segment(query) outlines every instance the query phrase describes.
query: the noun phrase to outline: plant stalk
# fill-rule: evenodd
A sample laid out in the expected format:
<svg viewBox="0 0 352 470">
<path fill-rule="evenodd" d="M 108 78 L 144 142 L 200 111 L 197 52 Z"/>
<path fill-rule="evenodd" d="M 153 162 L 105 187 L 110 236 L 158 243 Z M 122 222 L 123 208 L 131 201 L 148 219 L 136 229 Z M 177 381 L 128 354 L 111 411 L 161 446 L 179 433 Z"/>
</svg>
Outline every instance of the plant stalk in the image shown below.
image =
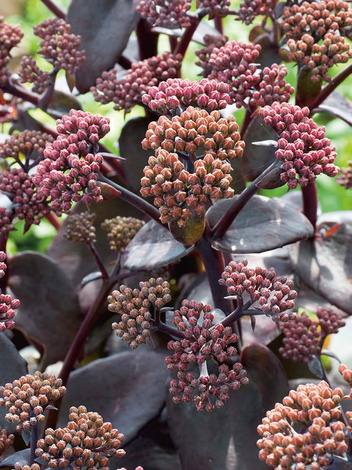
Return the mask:
<svg viewBox="0 0 352 470">
<path fill-rule="evenodd" d="M 98 252 L 94 244 L 95 243 L 87 243 L 87 246 L 91 253 L 102 275 L 102 279 L 106 280 L 107 279 L 109 278 L 109 275 L 106 269 Z"/>
<path fill-rule="evenodd" d="M 278 165 L 276 160 L 265 170 L 242 192 L 229 209 L 211 230 L 212 236 L 212 241 L 222 237 L 226 232 L 237 216 L 250 199 L 256 194 L 259 189 L 258 185 L 263 178 L 272 171 L 275 165 Z"/>
<path fill-rule="evenodd" d="M 66 19 L 66 15 L 65 12 L 50 0 L 41 0 L 44 5 L 57 17 L 65 20 Z"/>
</svg>

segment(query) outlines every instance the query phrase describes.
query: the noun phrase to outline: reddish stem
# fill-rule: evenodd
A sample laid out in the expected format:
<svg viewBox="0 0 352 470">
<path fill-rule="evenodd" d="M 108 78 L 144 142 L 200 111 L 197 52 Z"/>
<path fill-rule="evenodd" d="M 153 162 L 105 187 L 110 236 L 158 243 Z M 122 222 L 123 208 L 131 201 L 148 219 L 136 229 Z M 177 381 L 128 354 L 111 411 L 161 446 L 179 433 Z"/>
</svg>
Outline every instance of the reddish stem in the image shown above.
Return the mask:
<svg viewBox="0 0 352 470">
<path fill-rule="evenodd" d="M 311 223 L 315 230 L 317 219 L 317 215 L 318 199 L 317 190 L 315 182 L 313 182 L 302 188 L 303 206 L 303 213 Z"/>
<path fill-rule="evenodd" d="M 176 48 L 174 52 L 175 55 L 180 53 L 183 57 L 184 56 L 191 41 L 194 33 L 198 26 L 201 20 L 206 14 L 205 10 L 201 10 L 196 14 L 195 15 L 189 14 L 189 15 L 191 23 L 186 29 Z"/>
<path fill-rule="evenodd" d="M 61 222 L 56 215 L 52 212 L 50 212 L 46 217 L 46 218 L 51 225 L 57 230 L 59 230 L 61 226 Z"/>
<path fill-rule="evenodd" d="M 142 19 L 137 24 L 136 32 L 139 48 L 140 55 L 140 59 L 143 60 L 157 55 L 157 51 L 158 39 L 159 35 L 151 32 L 151 28 L 149 24 L 146 20 Z"/>
<path fill-rule="evenodd" d="M 109 278 L 109 275 L 105 267 L 97 250 L 94 244 L 92 243 L 88 243 L 87 246 L 95 260 L 96 263 L 102 275 L 102 279 L 104 279 L 104 280 Z"/>
<path fill-rule="evenodd" d="M 178 41 L 177 37 L 173 36 L 169 36 L 169 40 L 170 48 L 171 51 L 174 55 L 174 52 L 177 46 L 178 42 Z"/>
<path fill-rule="evenodd" d="M 40 99 L 40 95 L 36 94 L 24 87 L 8 82 L 7 84 L 3 86 L 3 91 L 17 97 L 29 102 L 35 105 L 36 106 L 38 106 Z"/>
<path fill-rule="evenodd" d="M 214 21 L 216 30 L 221 34 L 223 34 L 223 24 L 222 17 L 218 16 L 215 16 Z"/>
<path fill-rule="evenodd" d="M 50 0 L 41 0 L 44 5 L 57 17 L 65 20 L 66 19 L 66 15 L 65 12 Z"/>
</svg>

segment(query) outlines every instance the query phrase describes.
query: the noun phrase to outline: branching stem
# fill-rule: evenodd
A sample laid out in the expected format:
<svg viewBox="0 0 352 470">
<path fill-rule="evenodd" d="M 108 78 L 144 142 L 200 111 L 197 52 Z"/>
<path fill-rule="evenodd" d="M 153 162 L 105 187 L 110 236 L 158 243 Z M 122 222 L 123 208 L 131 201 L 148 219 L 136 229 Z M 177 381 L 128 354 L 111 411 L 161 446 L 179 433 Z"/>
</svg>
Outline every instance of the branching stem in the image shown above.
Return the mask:
<svg viewBox="0 0 352 470">
<path fill-rule="evenodd" d="M 44 5 L 57 17 L 65 20 L 66 19 L 66 15 L 65 12 L 50 0 L 41 0 Z"/>
</svg>

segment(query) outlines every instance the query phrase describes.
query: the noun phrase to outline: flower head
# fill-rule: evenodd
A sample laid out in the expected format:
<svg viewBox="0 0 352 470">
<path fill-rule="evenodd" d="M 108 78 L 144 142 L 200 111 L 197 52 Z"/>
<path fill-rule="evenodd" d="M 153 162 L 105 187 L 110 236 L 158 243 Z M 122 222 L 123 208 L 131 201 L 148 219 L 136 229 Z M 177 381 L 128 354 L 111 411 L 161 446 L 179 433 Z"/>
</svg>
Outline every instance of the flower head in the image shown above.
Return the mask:
<svg viewBox="0 0 352 470">
<path fill-rule="evenodd" d="M 337 183 L 340 185 L 345 187 L 345 189 L 351 189 L 352 187 L 352 161 L 348 161 L 348 167 L 346 168 L 342 168 L 341 171 L 341 175 L 339 175 L 336 179 Z"/>
<path fill-rule="evenodd" d="M 123 252 L 125 248 L 142 227 L 144 226 L 145 222 L 141 220 L 131 217 L 122 217 L 118 216 L 112 219 L 107 219 L 102 222 L 101 227 L 108 232 L 107 236 L 109 241 L 110 248 L 112 251 Z"/>
<path fill-rule="evenodd" d="M 246 0 L 241 3 L 239 12 L 238 16 L 241 21 L 248 25 L 252 23 L 256 18 L 258 16 L 264 16 L 268 17 L 274 14 L 276 4 L 278 0 Z"/>
<path fill-rule="evenodd" d="M 229 11 L 230 4 L 231 4 L 230 0 L 196 0 L 196 7 L 199 8 L 204 9 L 207 13 L 209 15 L 209 19 L 212 19 L 217 16 L 223 17 L 228 15 Z"/>
<path fill-rule="evenodd" d="M 120 448 L 124 435 L 118 432 L 118 430 L 113 428 L 111 422 L 104 422 L 102 416 L 95 412 L 88 412 L 85 406 L 70 407 L 69 421 L 66 427 L 54 429 L 50 428 L 46 429 L 44 438 L 38 441 L 35 453 L 38 459 L 45 462 L 46 466 L 50 468 L 71 468 L 104 469 L 109 468 L 109 461 L 110 457 L 124 457 L 125 451 Z"/>
<path fill-rule="evenodd" d="M 36 372 L 32 375 L 21 376 L 19 379 L 0 387 L 0 393 L 4 398 L 0 398 L 0 405 L 8 408 L 8 413 L 5 417 L 6 420 L 15 424 L 18 431 L 26 430 L 30 430 L 31 427 L 44 420 L 44 411 L 46 407 L 50 405 L 65 394 L 66 388 L 62 386 L 62 380 L 46 373 Z"/>
<path fill-rule="evenodd" d="M 186 171 L 183 164 L 179 159 L 178 155 L 159 148 L 156 152 L 156 157 L 149 157 L 148 164 L 144 169 L 144 176 L 141 181 L 141 193 L 143 197 L 154 196 L 154 204 L 159 210 L 161 215 L 160 219 L 163 224 L 176 220 L 179 227 L 184 227 L 193 214 L 200 216 L 206 213 L 206 204 L 210 197 L 214 199 L 233 196 L 234 192 L 230 186 L 232 179 L 230 175 L 231 167 L 228 161 L 215 158 L 210 154 L 206 154 L 204 158 L 194 161 L 194 174 Z"/>
<path fill-rule="evenodd" d="M 274 409 L 267 412 L 266 417 L 258 427 L 258 432 L 261 437 L 257 443 L 260 450 L 259 455 L 260 459 L 265 461 L 267 465 L 278 470 L 284 468 L 294 468 L 298 470 L 305 470 L 309 464 L 312 470 L 326 468 L 332 461 L 334 456 L 343 456 L 348 449 L 348 436 L 351 431 L 351 426 L 347 426 L 342 420 L 341 402 L 343 395 L 341 388 L 331 389 L 326 382 L 322 381 L 317 385 L 313 384 L 299 385 L 296 391 L 292 390 L 282 403 L 277 403 Z"/>
<path fill-rule="evenodd" d="M 149 22 L 153 26 L 160 26 L 166 28 L 182 28 L 190 25 L 190 21 L 187 13 L 191 7 L 191 0 L 141 0 L 138 6 L 137 10 L 143 18 Z"/>
<path fill-rule="evenodd" d="M 96 232 L 95 228 L 93 224 L 95 219 L 95 214 L 87 211 L 81 213 L 75 214 L 70 214 L 67 219 L 67 223 L 65 237 L 67 240 L 81 243 L 90 244 L 94 244 L 96 241 Z"/>
<path fill-rule="evenodd" d="M 98 143 L 110 130 L 108 118 L 81 111 L 71 110 L 69 115 L 57 121 L 57 129 L 59 136 L 52 144 L 48 144 L 44 152 L 45 159 L 39 163 L 33 180 L 38 187 L 38 195 L 50 199 L 53 210 L 61 212 L 68 212 L 73 202 L 83 201 L 88 204 L 92 201 L 98 202 L 102 200 L 101 191 L 97 184 L 98 174 L 103 158 L 98 152 Z"/>
<path fill-rule="evenodd" d="M 345 42 L 344 35 L 349 36 L 352 24 L 352 13 L 347 2 L 339 0 L 323 0 L 318 2 L 313 2 L 303 1 L 300 5 L 294 4 L 284 7 L 282 27 L 288 40 L 287 45 L 289 49 L 288 59 L 299 63 L 312 70 L 312 81 L 318 81 L 322 79 L 330 81 L 329 69 L 336 63 L 346 63 L 352 56 L 349 44 Z"/>
<path fill-rule="evenodd" d="M 43 217 L 47 216 L 50 212 L 50 208 L 47 200 L 43 196 L 38 194 L 38 191 L 34 183 L 34 178 L 20 168 L 13 168 L 0 174 L 0 191 L 4 193 L 8 197 L 11 202 L 10 207 L 0 207 L 0 231 L 6 235 L 11 231 L 15 230 L 13 223 L 15 218 L 25 221 L 25 232 L 33 224 L 38 225 Z"/>
<path fill-rule="evenodd" d="M 278 133 L 279 139 L 277 144 L 278 148 L 275 154 L 278 160 L 282 161 L 280 179 L 288 184 L 289 189 L 295 189 L 298 184 L 303 187 L 314 181 L 317 175 L 323 173 L 331 177 L 336 176 L 340 169 L 334 165 L 336 154 L 335 148 L 325 136 L 325 127 L 318 127 L 316 123 L 309 117 L 310 111 L 308 107 L 303 108 L 287 103 L 279 103 L 275 102 L 270 106 L 266 106 L 260 110 L 260 115 L 264 118 L 264 122 Z"/>
<path fill-rule="evenodd" d="M 204 48 L 195 51 L 195 53 L 199 59 L 195 64 L 203 69 L 203 74 L 206 78 L 210 74 L 211 70 L 208 66 L 210 56 L 214 49 L 215 48 L 219 49 L 227 43 L 229 37 L 222 35 L 212 35 L 206 34 L 203 39 L 205 46 Z"/>
<path fill-rule="evenodd" d="M 215 407 L 220 408 L 229 398 L 229 392 L 247 384 L 248 380 L 245 371 L 240 363 L 236 363 L 231 370 L 224 362 L 238 353 L 234 345 L 238 340 L 238 336 L 232 332 L 231 327 L 225 327 L 220 323 L 214 324 L 214 316 L 211 312 L 211 306 L 194 301 L 183 300 L 180 310 L 175 310 L 173 322 L 183 334 L 184 338 L 176 341 L 172 340 L 168 344 L 168 349 L 172 351 L 173 355 L 166 358 L 168 370 L 178 370 L 177 379 L 173 379 L 170 384 L 170 392 L 175 403 L 185 403 L 193 401 L 198 411 L 206 410 L 213 411 Z M 208 374 L 207 367 L 207 359 L 215 358 L 219 365 L 217 374 Z M 201 368 L 198 379 L 193 372 L 186 372 L 193 365 L 197 365 Z"/>
<path fill-rule="evenodd" d="M 12 434 L 7 434 L 6 430 L 2 429 L 0 429 L 0 456 L 12 445 L 15 439 L 15 436 Z"/>
<path fill-rule="evenodd" d="M 182 56 L 178 55 L 174 57 L 170 52 L 166 52 L 161 55 L 149 58 L 143 61 L 133 63 L 131 67 L 123 78 L 119 78 L 115 70 L 103 72 L 102 77 L 97 79 L 96 86 L 91 88 L 95 100 L 103 104 L 114 102 L 114 109 L 119 110 L 125 109 L 128 113 L 134 105 L 142 103 L 142 96 L 152 87 L 169 78 L 175 78 L 181 66 Z"/>
<path fill-rule="evenodd" d="M 23 36 L 23 33 L 19 25 L 11 25 L 3 22 L 4 18 L 0 15 L 0 87 L 5 85 L 8 81 L 9 72 L 7 68 L 7 65 L 10 59 L 9 56 L 11 49 L 17 45 L 21 40 Z"/>
<path fill-rule="evenodd" d="M 199 82 L 180 79 L 169 79 L 161 83 L 156 87 L 151 87 L 146 94 L 143 95 L 142 102 L 150 107 L 154 111 L 164 114 L 168 114 L 175 113 L 176 109 L 180 109 L 184 110 L 189 106 L 194 106 L 200 108 L 205 109 L 209 112 L 222 109 L 233 102 L 229 94 L 230 90 L 230 85 L 214 80 L 203 79 Z"/>
<path fill-rule="evenodd" d="M 252 268 L 248 267 L 248 262 L 245 258 L 240 264 L 232 261 L 226 266 L 219 282 L 220 285 L 225 285 L 230 296 L 243 297 L 246 293 L 249 297 L 249 303 L 256 306 L 267 315 L 272 317 L 273 321 L 287 321 L 292 315 L 287 313 L 287 310 L 293 309 L 295 304 L 293 300 L 297 297 L 297 293 L 293 288 L 293 281 L 289 280 L 285 277 L 277 277 L 274 268 L 266 269 L 260 267 Z"/>
<path fill-rule="evenodd" d="M 319 307 L 316 313 L 317 320 L 312 320 L 304 311 L 281 326 L 282 331 L 284 335 L 283 344 L 279 351 L 285 359 L 290 359 L 296 362 L 307 362 L 315 355 L 319 355 L 325 339 L 328 335 L 339 332 L 337 330 L 345 325 L 341 315 L 329 308 Z"/>
<path fill-rule="evenodd" d="M 169 283 L 161 278 L 152 278 L 148 281 L 139 283 L 140 289 L 131 289 L 124 285 L 120 286 L 119 290 L 115 290 L 108 298 L 108 309 L 113 312 L 121 314 L 121 321 L 112 324 L 112 328 L 116 330 L 116 334 L 124 340 L 129 342 L 131 348 L 136 349 L 140 344 L 145 343 L 150 336 L 150 330 L 151 322 L 155 308 L 159 309 L 163 307 L 171 300 L 170 289 Z"/>
</svg>

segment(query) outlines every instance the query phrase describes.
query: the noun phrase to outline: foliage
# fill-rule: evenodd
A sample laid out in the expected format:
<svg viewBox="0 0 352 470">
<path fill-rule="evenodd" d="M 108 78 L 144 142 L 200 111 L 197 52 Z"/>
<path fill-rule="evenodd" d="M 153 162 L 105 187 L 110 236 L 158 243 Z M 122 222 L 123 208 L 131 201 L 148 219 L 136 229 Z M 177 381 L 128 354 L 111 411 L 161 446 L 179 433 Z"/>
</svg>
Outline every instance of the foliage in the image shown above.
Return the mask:
<svg viewBox="0 0 352 470">
<path fill-rule="evenodd" d="M 349 97 L 352 13 L 349 4 L 340 0 L 299 1 L 157 0 L 134 1 L 112 0 L 91 1 L 71 0 L 64 11 L 50 0 L 41 0 L 52 14 L 52 19 L 32 0 L 27 3 L 23 28 L 0 18 L 0 118 L 4 131 L 0 144 L 0 340 L 4 365 L 0 370 L 0 467 L 21 470 L 56 468 L 110 469 L 121 465 L 138 470 L 175 470 L 352 468 L 352 369 L 342 363 L 334 375 L 329 359 L 341 361 L 329 347 L 330 338 L 349 330 L 352 312 L 351 213 L 351 172 L 345 136 L 352 124 L 352 104 Z M 12 60 L 24 35 L 30 36 L 29 23 L 39 21 L 20 61 Z"/>
</svg>

